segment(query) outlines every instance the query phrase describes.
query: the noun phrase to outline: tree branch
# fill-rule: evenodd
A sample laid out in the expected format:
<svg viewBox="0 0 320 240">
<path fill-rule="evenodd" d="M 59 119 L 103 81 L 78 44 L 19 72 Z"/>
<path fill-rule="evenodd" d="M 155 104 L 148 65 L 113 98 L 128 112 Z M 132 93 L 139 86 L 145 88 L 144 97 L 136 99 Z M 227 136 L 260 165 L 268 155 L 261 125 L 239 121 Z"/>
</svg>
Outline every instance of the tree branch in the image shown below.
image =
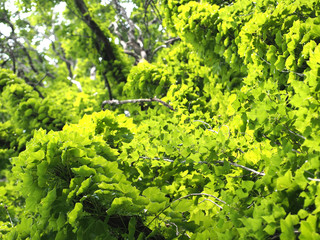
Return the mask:
<svg viewBox="0 0 320 240">
<path fill-rule="evenodd" d="M 156 97 L 152 97 L 154 98 L 146 99 L 138 99 L 120 100 L 115 100 L 117 99 L 110 100 L 106 100 L 102 102 L 102 109 L 106 104 L 113 105 L 119 105 L 129 103 L 149 102 L 158 102 L 167 107 L 171 110 L 174 111 L 173 107 L 160 99 Z"/>
<path fill-rule="evenodd" d="M 156 158 L 152 158 L 144 156 L 139 156 L 139 158 L 144 159 L 157 160 L 161 160 L 161 158 L 155 157 Z M 169 162 L 173 163 L 175 161 L 167 158 L 163 158 L 163 160 Z"/>
<path fill-rule="evenodd" d="M 139 62 L 140 56 L 134 52 L 128 50 L 124 50 L 124 54 L 125 52 L 126 54 L 131 56 L 135 58 L 137 64 Z"/>
<path fill-rule="evenodd" d="M 24 47 L 21 43 L 17 43 L 19 44 L 26 55 L 29 62 L 29 64 L 32 70 L 36 73 L 38 73 L 38 70 L 35 68 L 31 57 L 25 46 Z"/>
<path fill-rule="evenodd" d="M 10 26 L 11 30 L 11 35 L 15 35 L 15 31 L 14 24 L 11 23 L 11 22 L 6 15 L 0 18 L 0 22 L 4 22 L 8 24 Z"/>
<path fill-rule="evenodd" d="M 153 57 L 160 49 L 168 47 L 168 45 L 172 45 L 173 44 L 177 41 L 179 41 L 182 39 L 179 37 L 174 37 L 176 38 L 172 38 L 164 42 L 165 44 L 158 46 L 152 53 L 151 60 Z"/>
<path fill-rule="evenodd" d="M 242 165 L 240 165 L 236 163 L 229 161 L 215 161 L 215 163 L 219 163 L 222 164 L 226 162 L 233 166 L 241 168 L 254 173 L 261 176 L 265 176 L 265 173 L 261 172 L 259 172 L 250 168 L 246 167 Z"/>
<path fill-rule="evenodd" d="M 72 79 L 73 78 L 72 67 L 72 62 L 66 58 L 64 50 L 59 43 L 59 46 L 62 52 L 62 54 L 60 54 L 56 48 L 54 41 L 51 40 L 52 48 L 53 51 L 57 54 L 59 58 L 65 62 L 69 73 L 69 77 Z"/>
<path fill-rule="evenodd" d="M 299 76 L 300 77 L 306 77 L 306 75 L 302 73 L 300 73 L 286 69 L 282 70 L 278 69 L 275 67 L 276 70 L 283 73 L 293 73 Z M 271 63 L 259 55 L 257 52 L 253 51 L 258 57 L 267 64 L 271 66 L 274 66 Z"/>
<path fill-rule="evenodd" d="M 191 196 L 204 196 L 211 197 L 220 202 L 224 204 L 228 204 L 226 202 L 210 194 L 204 193 L 192 193 L 185 196 L 181 197 L 180 198 L 173 201 L 172 203 L 173 203 L 180 200 L 187 198 Z M 220 207 L 221 209 L 223 208 L 221 207 Z"/>
<path fill-rule="evenodd" d="M 143 43 L 144 41 L 142 32 L 138 25 L 133 22 L 127 15 L 125 8 L 121 6 L 118 0 L 112 0 L 114 7 L 120 16 L 124 18 L 129 27 L 129 29 L 127 32 L 127 36 L 129 41 L 126 44 L 130 46 L 133 50 L 139 57 L 139 59 L 147 59 L 147 54 Z M 135 30 L 137 30 L 138 34 L 137 38 L 135 35 Z M 122 40 L 124 39 L 119 39 Z"/>
<path fill-rule="evenodd" d="M 320 179 L 317 179 L 308 177 L 307 179 L 311 181 L 315 181 L 320 182 Z"/>
<path fill-rule="evenodd" d="M 104 52 L 105 53 L 101 56 L 105 58 L 103 59 L 109 61 L 112 60 L 116 60 L 110 41 L 100 28 L 96 22 L 92 19 L 87 7 L 84 1 L 82 0 L 74 0 L 76 6 L 80 12 L 83 20 L 88 26 L 96 35 L 98 39 L 95 41 L 98 47 L 99 54 L 100 53 Z M 104 47 L 100 44 L 104 44 L 106 48 L 104 50 Z"/>
<path fill-rule="evenodd" d="M 265 173 L 263 172 L 259 172 L 255 170 L 233 162 L 227 161 L 214 161 L 214 163 L 224 164 L 226 162 L 233 166 L 241 168 L 254 173 L 261 176 L 265 176 Z M 144 156 L 140 156 L 138 157 L 143 159 L 158 160 L 162 160 L 173 163 L 175 161 L 167 158 L 163 158 L 163 159 L 157 157 L 153 158 L 148 157 Z M 208 164 L 208 162 L 204 161 L 199 161 L 198 164 Z M 316 179 L 308 178 L 310 180 L 316 181 L 320 181 L 320 179 Z M 186 160 L 182 161 L 179 163 L 183 163 L 187 161 L 184 161 Z"/>
<path fill-rule="evenodd" d="M 199 203 L 199 204 L 206 201 L 209 201 L 217 206 L 221 209 L 223 209 L 222 206 L 221 206 L 215 202 L 211 200 L 206 198 L 207 199 L 205 199 Z"/>
<path fill-rule="evenodd" d="M 0 46 L 1 52 L 9 56 L 9 59 L 3 63 L 3 67 L 8 60 L 12 60 L 12 71 L 22 76 L 24 76 L 32 71 L 38 74 L 39 72 L 39 68 L 44 68 L 48 76 L 54 78 L 54 76 L 47 71 L 46 66 L 43 62 L 43 58 L 30 44 L 29 40 L 25 37 L 18 36 L 15 32 L 14 25 L 10 20 L 8 16 L 5 15 L 0 18 L 0 22 L 3 22 L 9 25 L 12 30 L 9 37 L 5 37 L 6 42 L 8 47 L 4 46 Z M 29 25 L 30 28 L 34 29 L 27 21 L 23 20 L 25 24 Z M 37 55 L 38 59 L 32 55 L 33 51 Z M 30 80 L 25 77 L 26 82 L 30 82 Z"/>
<path fill-rule="evenodd" d="M 167 206 L 156 215 L 146 226 L 148 226 L 156 219 L 167 209 L 175 202 L 179 201 L 186 198 L 193 196 L 204 196 L 211 197 L 220 202 L 227 205 L 228 204 L 224 201 L 210 194 L 202 193 L 192 193 L 190 194 L 189 194 L 185 196 L 179 198 L 175 200 L 168 204 L 168 206 Z M 219 207 L 220 209 L 224 209 L 219 204 L 215 203 L 215 205 Z"/>
<path fill-rule="evenodd" d="M 110 84 L 106 75 L 107 73 L 105 72 L 107 71 L 103 72 L 103 74 L 102 74 L 104 79 L 105 85 L 105 86 L 108 90 L 109 97 L 109 101 L 113 101 L 113 97 L 112 90 Z M 102 103 L 103 104 L 102 106 L 103 109 L 104 104 L 103 103 L 105 102 L 105 101 Z M 108 101 L 107 99 L 106 101 Z"/>
<path fill-rule="evenodd" d="M 81 18 L 87 25 L 96 36 L 93 40 L 97 50 L 100 55 L 101 59 L 106 61 L 110 64 L 117 60 L 114 50 L 112 47 L 108 37 L 102 30 L 99 26 L 92 18 L 84 1 L 82 0 L 74 0 L 75 5 L 80 12 L 81 14 Z M 117 68 L 119 74 L 116 78 L 121 82 L 127 81 L 126 80 L 126 78 L 121 68 Z"/>
</svg>

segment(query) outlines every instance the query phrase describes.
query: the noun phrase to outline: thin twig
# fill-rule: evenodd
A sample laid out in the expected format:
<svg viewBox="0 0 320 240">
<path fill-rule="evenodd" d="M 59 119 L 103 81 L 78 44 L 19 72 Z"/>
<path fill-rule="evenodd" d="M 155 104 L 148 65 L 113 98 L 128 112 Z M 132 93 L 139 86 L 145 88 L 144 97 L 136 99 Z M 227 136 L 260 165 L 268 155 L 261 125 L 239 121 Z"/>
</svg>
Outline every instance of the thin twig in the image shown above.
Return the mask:
<svg viewBox="0 0 320 240">
<path fill-rule="evenodd" d="M 221 209 L 223 209 L 222 206 L 221 206 L 215 202 L 211 200 L 206 198 L 207 199 L 205 199 L 199 203 L 199 204 L 205 201 L 209 201 L 214 204 Z"/>
<path fill-rule="evenodd" d="M 252 202 L 247 208 L 248 209 L 252 207 L 255 203 L 256 202 Z"/>
<path fill-rule="evenodd" d="M 190 194 L 189 194 L 173 201 L 172 203 L 173 203 L 180 200 L 187 198 L 191 196 L 206 196 L 211 197 L 224 204 L 228 204 L 226 202 L 210 194 L 204 193 L 192 193 Z"/>
<path fill-rule="evenodd" d="M 280 235 L 281 234 L 278 234 L 274 235 L 271 239 L 271 240 L 275 239 L 279 239 Z M 300 231 L 299 230 L 295 230 L 295 228 L 293 232 L 296 234 L 300 234 Z"/>
<path fill-rule="evenodd" d="M 143 59 L 147 59 L 147 55 L 146 51 L 144 47 L 144 40 L 142 32 L 139 26 L 136 24 L 134 22 L 127 14 L 126 9 L 122 6 L 118 0 L 112 0 L 114 7 L 117 12 L 126 22 L 129 28 L 127 32 L 127 36 L 129 41 L 127 43 L 139 57 L 139 59 L 137 60 Z M 134 30 L 137 30 L 138 36 L 135 35 L 136 31 Z M 123 40 L 121 35 L 119 40 Z"/>
<path fill-rule="evenodd" d="M 175 161 L 167 158 L 160 158 L 158 157 L 152 158 L 144 156 L 139 156 L 139 158 L 143 159 L 158 160 L 158 161 L 161 160 L 173 163 Z M 201 164 L 210 164 L 206 161 L 200 161 L 196 162 L 192 162 L 194 163 Z M 184 161 L 178 162 L 181 163 L 186 163 L 186 160 L 182 160 Z"/>
<path fill-rule="evenodd" d="M 67 67 L 69 74 L 69 76 L 71 79 L 75 77 L 73 77 L 72 68 L 73 64 L 71 60 L 67 59 L 65 52 L 61 45 L 62 44 L 59 44 L 59 48 L 61 51 L 61 53 L 60 54 L 56 48 L 54 41 L 51 40 L 50 37 L 47 37 L 47 39 L 49 39 L 51 41 L 52 49 L 61 60 L 64 61 Z M 57 37 L 53 34 L 56 40 L 57 42 Z"/>
<path fill-rule="evenodd" d="M 300 134 L 294 132 L 287 128 L 289 132 L 305 140 L 306 138 Z"/>
<path fill-rule="evenodd" d="M 164 42 L 166 44 L 161 45 L 154 49 L 152 53 L 151 58 L 152 59 L 153 57 L 160 49 L 168 47 L 168 46 L 173 44 L 177 41 L 179 41 L 182 39 L 179 37 L 174 37 L 176 38 L 172 38 Z"/>
<path fill-rule="evenodd" d="M 8 210 L 8 208 L 5 204 L 4 207 L 5 208 L 10 221 L 12 227 L 14 227 L 14 225 L 12 219 Z"/>
<path fill-rule="evenodd" d="M 301 154 L 301 152 L 297 150 L 293 149 L 291 149 L 292 151 L 296 153 Z M 263 137 L 271 141 L 272 141 L 270 138 L 263 134 Z M 276 144 L 278 146 L 283 146 L 281 144 L 277 142 L 273 142 L 273 144 Z"/>
<path fill-rule="evenodd" d="M 129 50 L 124 50 L 124 54 L 125 52 L 126 54 L 131 56 L 134 57 L 137 63 L 139 62 L 140 56 L 134 52 Z"/>
<path fill-rule="evenodd" d="M 307 179 L 311 181 L 315 181 L 320 182 L 320 179 L 317 179 L 308 177 Z"/>
<path fill-rule="evenodd" d="M 168 206 L 167 206 L 156 215 L 147 225 L 148 226 L 156 219 L 167 209 L 175 202 L 179 201 L 186 198 L 193 196 L 204 196 L 211 197 L 224 204 L 228 204 L 226 202 L 210 194 L 204 193 L 193 193 L 189 194 L 185 196 L 179 198 L 175 200 L 168 204 Z M 220 209 L 224 209 L 221 206 L 215 203 Z"/>
<path fill-rule="evenodd" d="M 114 61 L 118 60 L 116 54 L 116 53 L 107 34 L 104 32 L 100 26 L 91 15 L 89 10 L 86 4 L 86 1 L 82 0 L 74 0 L 74 3 L 76 8 L 79 13 L 81 13 L 81 17 L 80 19 L 85 22 L 95 36 L 93 39 L 93 44 L 102 58 L 106 64 L 110 64 L 114 63 Z M 118 71 L 117 76 L 115 76 L 119 82 L 123 82 L 126 81 L 126 77 L 123 71 L 123 69 L 116 67 L 117 71 Z M 104 65 L 103 67 L 108 69 L 110 65 Z M 110 95 L 110 90 L 109 93 Z"/>
<path fill-rule="evenodd" d="M 241 168 L 254 173 L 261 176 L 265 176 L 265 173 L 261 172 L 259 172 L 250 168 L 246 167 L 242 165 L 240 165 L 236 163 L 228 161 L 216 161 L 214 162 L 223 164 L 225 162 L 229 163 L 229 164 L 234 166 L 237 167 Z"/>
<path fill-rule="evenodd" d="M 167 222 L 168 227 L 170 225 L 171 225 L 175 226 L 176 230 L 176 236 L 179 236 L 180 232 L 179 234 L 179 229 L 177 225 L 175 223 L 171 222 Z"/>
<path fill-rule="evenodd" d="M 297 150 L 293 149 L 291 150 L 296 153 L 301 154 L 301 152 Z"/>
<path fill-rule="evenodd" d="M 303 171 L 313 176 L 316 176 L 314 174 L 309 171 L 305 170 Z"/>
<path fill-rule="evenodd" d="M 284 73 L 293 73 L 301 77 L 306 77 L 306 75 L 302 73 L 300 73 L 286 69 L 282 70 L 280 70 L 276 68 L 277 71 Z M 258 52 L 253 51 L 259 58 L 260 56 L 260 59 L 269 65 L 272 66 L 272 64 L 268 61 L 266 60 L 257 53 Z"/>
<path fill-rule="evenodd" d="M 105 86 L 108 90 L 109 98 L 110 100 L 108 101 L 113 101 L 113 97 L 112 90 L 110 84 L 106 75 L 107 73 L 105 70 L 102 75 L 103 75 L 104 80 L 105 84 Z M 102 108 L 104 105 L 103 103 Z"/>
<path fill-rule="evenodd" d="M 119 105 L 129 103 L 149 102 L 158 102 L 167 107 L 171 110 L 174 111 L 173 107 L 160 99 L 156 97 L 152 97 L 154 98 L 146 99 L 138 99 L 120 100 L 115 100 L 117 99 L 110 100 L 106 100 L 102 102 L 102 109 L 106 104 L 113 105 Z"/>
<path fill-rule="evenodd" d="M 199 122 L 203 123 L 204 127 L 205 126 L 208 126 L 211 131 L 212 129 L 211 125 L 206 122 L 205 122 L 201 120 L 195 120 L 192 122 Z M 207 127 L 205 128 L 208 129 Z"/>
<path fill-rule="evenodd" d="M 44 79 L 49 75 L 46 73 L 43 78 L 36 83 L 36 86 L 40 85 Z"/>
<path fill-rule="evenodd" d="M 158 160 L 162 160 L 173 163 L 175 161 L 170 159 L 165 158 L 161 159 L 162 158 L 156 158 L 158 157 L 152 158 L 144 156 L 139 156 L 139 158 L 143 159 Z"/>
</svg>

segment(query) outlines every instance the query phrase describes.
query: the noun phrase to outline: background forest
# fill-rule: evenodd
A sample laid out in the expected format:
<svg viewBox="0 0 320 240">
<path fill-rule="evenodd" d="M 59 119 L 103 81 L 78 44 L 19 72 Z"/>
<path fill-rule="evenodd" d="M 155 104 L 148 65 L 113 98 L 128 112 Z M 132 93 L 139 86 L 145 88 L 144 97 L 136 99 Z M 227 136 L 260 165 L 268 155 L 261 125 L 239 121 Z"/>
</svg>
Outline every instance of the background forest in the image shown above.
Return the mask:
<svg viewBox="0 0 320 240">
<path fill-rule="evenodd" d="M 275 239 L 320 239 L 320 115 L 320 0 L 206 0 L 200 1 L 178 0 L 104 0 L 23 0 L 11 1 L 0 0 L 0 239 L 7 239 Z"/>
</svg>

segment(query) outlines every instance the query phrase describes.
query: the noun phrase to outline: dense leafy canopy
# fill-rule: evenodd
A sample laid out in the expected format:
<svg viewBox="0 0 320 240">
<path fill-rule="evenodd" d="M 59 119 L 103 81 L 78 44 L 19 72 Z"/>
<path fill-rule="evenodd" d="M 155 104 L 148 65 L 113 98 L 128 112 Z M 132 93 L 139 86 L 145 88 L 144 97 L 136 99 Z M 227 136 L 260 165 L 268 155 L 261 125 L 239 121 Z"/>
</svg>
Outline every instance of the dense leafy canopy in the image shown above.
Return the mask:
<svg viewBox="0 0 320 240">
<path fill-rule="evenodd" d="M 281 0 L 189 1 L 185 0 L 141 1 L 124 1 L 68 0 L 64 1 L 20 0 L 10 9 L 7 1 L 1 1 L 0 28 L 8 30 L 0 33 L 0 167 L 0 238 L 9 239 L 293 239 L 320 239 L 320 233 L 320 90 L 320 0 Z"/>
</svg>

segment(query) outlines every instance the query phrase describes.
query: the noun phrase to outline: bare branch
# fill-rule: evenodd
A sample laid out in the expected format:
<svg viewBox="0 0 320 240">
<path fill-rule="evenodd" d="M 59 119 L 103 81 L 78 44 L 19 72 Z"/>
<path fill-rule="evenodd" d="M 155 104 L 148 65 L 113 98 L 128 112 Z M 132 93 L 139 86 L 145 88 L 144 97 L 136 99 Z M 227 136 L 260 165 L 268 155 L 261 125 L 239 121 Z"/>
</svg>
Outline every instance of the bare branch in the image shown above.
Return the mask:
<svg viewBox="0 0 320 240">
<path fill-rule="evenodd" d="M 1 52 L 9 56 L 8 60 L 12 60 L 12 70 L 28 82 L 31 82 L 25 77 L 26 73 L 30 73 L 31 70 L 38 74 L 39 72 L 39 67 L 43 66 L 42 67 L 46 71 L 48 76 L 54 78 L 54 76 L 47 71 L 45 66 L 43 57 L 31 46 L 30 41 L 26 38 L 17 36 L 15 32 L 14 25 L 9 19 L 8 16 L 3 16 L 0 18 L 0 22 L 4 22 L 10 25 L 12 30 L 9 37 L 6 37 L 8 47 L 2 46 Z M 36 58 L 30 54 L 34 52 L 38 58 Z M 34 29 L 27 21 L 23 20 L 30 27 Z M 2 63 L 5 64 L 6 62 Z"/>
<path fill-rule="evenodd" d="M 301 152 L 294 149 L 291 150 L 296 153 L 301 154 Z"/>
<path fill-rule="evenodd" d="M 106 53 L 101 56 L 106 60 L 114 60 L 116 59 L 112 49 L 110 41 L 97 24 L 92 18 L 84 1 L 82 0 L 74 0 L 74 2 L 76 6 L 82 15 L 81 18 L 96 35 L 97 35 L 98 41 L 96 41 L 97 46 L 97 50 L 98 50 L 100 54 L 102 51 Z M 105 50 L 103 45 L 105 45 L 106 49 Z"/>
<path fill-rule="evenodd" d="M 32 86 L 34 90 L 38 93 L 40 98 L 44 99 L 44 97 L 42 93 L 41 93 L 39 89 L 38 90 L 36 86 Z"/>
<path fill-rule="evenodd" d="M 256 202 L 252 202 L 247 208 L 248 209 L 252 207 L 255 203 Z"/>
<path fill-rule="evenodd" d="M 270 237 L 271 240 L 276 239 L 280 239 L 280 234 L 275 234 L 271 239 Z M 292 231 L 296 234 L 300 234 L 300 231 L 295 229 Z"/>
<path fill-rule="evenodd" d="M 106 100 L 102 102 L 102 109 L 106 104 L 113 105 L 119 105 L 129 103 L 149 102 L 158 102 L 165 106 L 169 108 L 169 109 L 174 111 L 173 107 L 160 99 L 156 97 L 148 99 L 138 99 L 120 100 L 115 100 L 117 99 L 110 100 Z"/>
<path fill-rule="evenodd" d="M 160 49 L 165 48 L 168 46 L 164 44 L 159 46 L 153 51 L 153 53 L 151 54 L 155 55 L 156 53 L 156 51 L 157 53 Z"/>
<path fill-rule="evenodd" d="M 4 22 L 8 24 L 10 27 L 12 31 L 10 34 L 10 39 L 14 41 L 17 45 L 19 45 L 25 54 L 28 60 L 30 66 L 32 70 L 36 73 L 38 73 L 38 71 L 35 67 L 33 63 L 33 61 L 28 51 L 24 45 L 18 41 L 17 37 L 15 33 L 15 31 L 14 24 L 9 20 L 7 16 L 2 16 L 4 17 L 0 18 L 0 22 Z M 9 48 L 10 50 L 10 45 Z"/>
</svg>

